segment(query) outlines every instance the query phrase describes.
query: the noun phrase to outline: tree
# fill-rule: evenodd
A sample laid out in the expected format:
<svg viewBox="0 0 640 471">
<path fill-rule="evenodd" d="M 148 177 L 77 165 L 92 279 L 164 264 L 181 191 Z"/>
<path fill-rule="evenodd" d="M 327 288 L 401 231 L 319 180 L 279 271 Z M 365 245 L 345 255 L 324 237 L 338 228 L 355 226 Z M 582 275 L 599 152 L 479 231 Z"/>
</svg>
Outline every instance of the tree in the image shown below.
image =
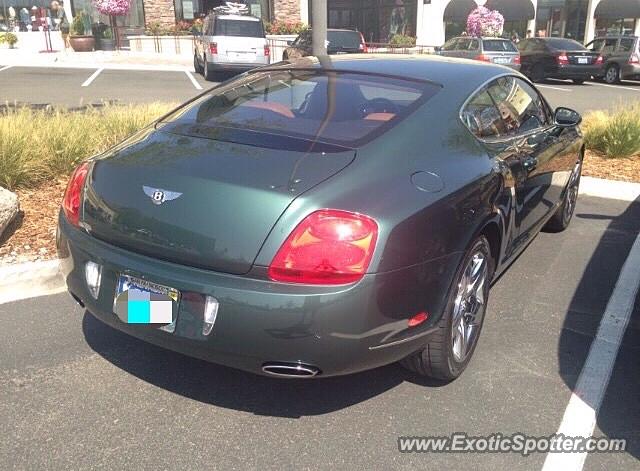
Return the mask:
<svg viewBox="0 0 640 471">
<path fill-rule="evenodd" d="M 131 5 L 129 0 L 93 0 L 94 7 L 102 14 L 109 16 L 110 20 L 110 26 L 114 32 L 114 36 L 116 40 L 116 48 L 120 49 L 120 36 L 118 32 L 115 17 L 120 16 L 126 16 L 129 12 Z"/>
<path fill-rule="evenodd" d="M 496 10 L 491 10 L 483 6 L 479 6 L 470 13 L 467 19 L 467 34 L 470 36 L 499 36 L 502 34 L 504 25 L 504 18 L 500 12 Z"/>
</svg>

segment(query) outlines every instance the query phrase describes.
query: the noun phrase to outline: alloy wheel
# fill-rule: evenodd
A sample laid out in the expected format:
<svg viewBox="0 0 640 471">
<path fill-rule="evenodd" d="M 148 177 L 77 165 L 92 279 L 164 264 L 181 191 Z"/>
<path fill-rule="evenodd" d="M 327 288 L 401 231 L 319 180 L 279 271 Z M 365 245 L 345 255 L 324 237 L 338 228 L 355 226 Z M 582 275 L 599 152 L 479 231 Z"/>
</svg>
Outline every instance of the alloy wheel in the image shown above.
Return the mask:
<svg viewBox="0 0 640 471">
<path fill-rule="evenodd" d="M 488 275 L 488 263 L 487 256 L 481 251 L 477 251 L 470 258 L 463 271 L 454 303 L 451 334 L 452 350 L 456 362 L 463 362 L 472 350 L 478 336 L 485 310 L 485 291 Z"/>
<path fill-rule="evenodd" d="M 605 76 L 605 81 L 608 83 L 614 83 L 618 81 L 618 70 L 615 66 L 611 66 L 607 68 Z"/>
</svg>

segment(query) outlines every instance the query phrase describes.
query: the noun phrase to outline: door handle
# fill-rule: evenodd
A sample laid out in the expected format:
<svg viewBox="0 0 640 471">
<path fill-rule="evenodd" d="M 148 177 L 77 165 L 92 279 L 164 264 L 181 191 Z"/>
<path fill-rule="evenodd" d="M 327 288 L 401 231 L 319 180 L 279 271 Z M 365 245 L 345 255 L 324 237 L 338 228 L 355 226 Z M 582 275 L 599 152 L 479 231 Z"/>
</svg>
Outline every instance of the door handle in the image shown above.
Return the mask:
<svg viewBox="0 0 640 471">
<path fill-rule="evenodd" d="M 522 162 L 523 166 L 527 172 L 531 172 L 532 171 L 536 168 L 538 163 L 538 159 L 534 157 L 525 157 Z"/>
</svg>

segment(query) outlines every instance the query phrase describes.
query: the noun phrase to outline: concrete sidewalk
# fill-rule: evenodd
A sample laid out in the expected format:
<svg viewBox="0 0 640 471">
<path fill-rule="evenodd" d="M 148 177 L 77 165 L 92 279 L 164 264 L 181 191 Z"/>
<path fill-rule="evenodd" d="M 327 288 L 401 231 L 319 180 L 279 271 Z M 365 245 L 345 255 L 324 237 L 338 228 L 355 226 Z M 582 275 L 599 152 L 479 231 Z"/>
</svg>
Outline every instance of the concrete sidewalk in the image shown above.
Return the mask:
<svg viewBox="0 0 640 471">
<path fill-rule="evenodd" d="M 116 51 L 75 52 L 69 49 L 51 53 L 41 53 L 16 49 L 4 49 L 0 50 L 0 67 L 12 66 L 29 67 L 51 67 L 84 68 L 124 69 L 133 70 L 175 70 L 180 71 L 193 70 L 193 64 L 190 56 L 174 54 L 164 54 L 144 52 Z"/>
</svg>

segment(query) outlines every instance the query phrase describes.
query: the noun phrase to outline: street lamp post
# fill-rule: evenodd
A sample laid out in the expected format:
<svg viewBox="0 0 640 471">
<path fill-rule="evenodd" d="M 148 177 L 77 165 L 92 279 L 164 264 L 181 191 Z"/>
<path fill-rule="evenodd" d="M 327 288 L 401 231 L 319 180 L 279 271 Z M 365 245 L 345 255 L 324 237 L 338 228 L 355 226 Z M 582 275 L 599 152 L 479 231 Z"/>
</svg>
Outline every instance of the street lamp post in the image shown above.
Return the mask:
<svg viewBox="0 0 640 471">
<path fill-rule="evenodd" d="M 312 0 L 312 51 L 314 56 L 322 56 L 327 54 L 327 49 L 326 45 L 327 37 L 327 0 Z"/>
</svg>

